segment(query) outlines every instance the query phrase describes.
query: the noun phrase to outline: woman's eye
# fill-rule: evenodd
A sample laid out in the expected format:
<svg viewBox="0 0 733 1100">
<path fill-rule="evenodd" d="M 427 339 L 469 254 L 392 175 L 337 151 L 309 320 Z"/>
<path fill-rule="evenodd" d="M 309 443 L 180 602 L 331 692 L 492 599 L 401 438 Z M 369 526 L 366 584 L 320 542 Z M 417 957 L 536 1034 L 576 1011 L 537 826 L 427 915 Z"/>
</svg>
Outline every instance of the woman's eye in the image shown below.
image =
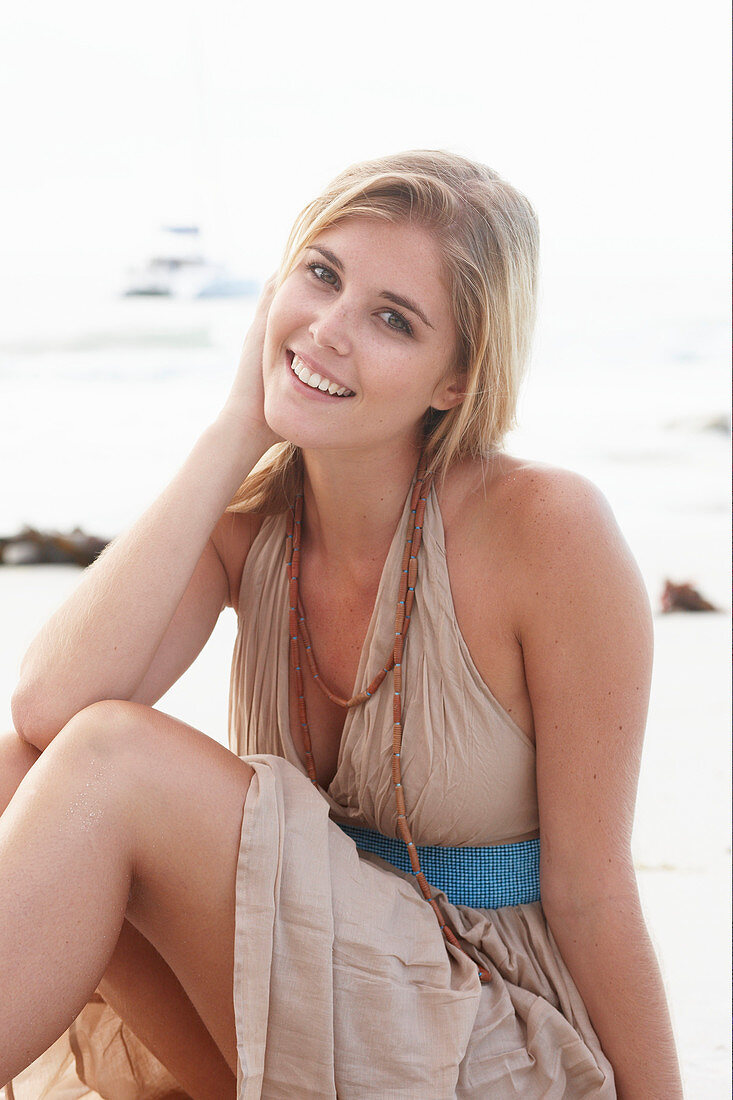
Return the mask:
<svg viewBox="0 0 733 1100">
<path fill-rule="evenodd" d="M 329 268 L 319 263 L 314 262 L 307 265 L 308 267 L 319 280 L 330 285 L 335 285 L 338 281 L 338 276 Z"/>
<path fill-rule="evenodd" d="M 402 315 L 395 311 L 391 310 L 387 310 L 379 314 L 379 316 L 387 318 L 387 325 L 398 332 L 402 332 L 408 335 L 412 335 L 412 328 L 409 323 Z"/>
<path fill-rule="evenodd" d="M 406 318 L 394 310 L 384 310 L 377 315 L 384 318 L 387 326 L 397 332 L 412 336 L 414 331 Z M 330 268 L 318 262 L 307 263 L 307 267 L 319 281 L 329 286 L 337 286 L 339 282 L 338 275 Z"/>
</svg>

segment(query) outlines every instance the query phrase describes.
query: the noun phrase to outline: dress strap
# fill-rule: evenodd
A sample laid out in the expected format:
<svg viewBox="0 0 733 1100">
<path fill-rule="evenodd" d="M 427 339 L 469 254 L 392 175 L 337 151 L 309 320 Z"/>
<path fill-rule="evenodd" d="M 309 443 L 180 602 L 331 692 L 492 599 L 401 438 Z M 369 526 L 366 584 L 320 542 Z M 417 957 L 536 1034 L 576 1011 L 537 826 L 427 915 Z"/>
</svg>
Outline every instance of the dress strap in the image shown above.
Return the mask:
<svg viewBox="0 0 733 1100">
<path fill-rule="evenodd" d="M 421 866 L 430 884 L 443 892 L 451 903 L 481 909 L 493 909 L 540 901 L 539 863 L 540 859 L 540 839 L 536 838 L 509 844 L 481 847 L 416 846 Z M 363 827 L 340 824 L 340 828 L 355 842 L 357 848 L 377 855 L 402 871 L 413 872 L 408 854 L 402 841 Z"/>
</svg>

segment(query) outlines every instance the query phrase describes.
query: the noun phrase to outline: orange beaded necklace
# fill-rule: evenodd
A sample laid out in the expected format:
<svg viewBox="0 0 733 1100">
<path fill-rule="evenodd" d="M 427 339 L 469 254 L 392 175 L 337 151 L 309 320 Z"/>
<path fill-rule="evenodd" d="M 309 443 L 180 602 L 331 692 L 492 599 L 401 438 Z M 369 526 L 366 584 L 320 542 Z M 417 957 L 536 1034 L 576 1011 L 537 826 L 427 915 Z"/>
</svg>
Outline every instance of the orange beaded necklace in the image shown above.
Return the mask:
<svg viewBox="0 0 733 1100">
<path fill-rule="evenodd" d="M 318 786 L 305 704 L 300 653 L 300 637 L 302 633 L 306 659 L 314 680 L 326 697 L 339 706 L 349 709 L 365 702 L 380 686 L 388 672 L 392 671 L 394 684 L 392 778 L 397 810 L 396 826 L 400 838 L 406 845 L 412 869 L 425 900 L 431 905 L 446 940 L 459 950 L 463 950 L 453 931 L 447 924 L 420 866 L 419 857 L 408 826 L 401 771 L 402 721 L 402 657 L 414 599 L 417 574 L 417 560 L 422 538 L 423 519 L 428 495 L 432 482 L 432 474 L 427 474 L 425 459 L 421 457 L 416 474 L 410 504 L 410 510 L 395 621 L 395 640 L 391 657 L 365 690 L 346 701 L 330 690 L 319 674 L 307 626 L 304 609 L 299 596 L 300 546 L 302 524 L 303 493 L 299 493 L 288 517 L 287 537 L 289 544 L 287 572 L 289 584 L 290 662 L 298 698 L 298 711 L 306 759 L 307 773 L 312 783 Z M 491 974 L 479 965 L 479 977 L 483 983 L 491 980 Z"/>
</svg>

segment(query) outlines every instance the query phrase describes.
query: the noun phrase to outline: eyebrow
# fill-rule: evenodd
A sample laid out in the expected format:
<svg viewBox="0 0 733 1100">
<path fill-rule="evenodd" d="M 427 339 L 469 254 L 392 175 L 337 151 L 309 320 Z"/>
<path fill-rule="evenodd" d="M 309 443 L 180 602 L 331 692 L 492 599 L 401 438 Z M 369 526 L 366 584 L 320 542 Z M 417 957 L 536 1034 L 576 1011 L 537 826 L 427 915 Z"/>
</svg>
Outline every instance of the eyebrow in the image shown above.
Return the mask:
<svg viewBox="0 0 733 1100">
<path fill-rule="evenodd" d="M 388 290 L 381 290 L 380 296 L 412 312 L 422 320 L 425 325 L 434 330 L 434 328 L 418 305 L 411 300 Z M 335 254 L 329 250 L 320 246 L 310 245 L 309 247 L 319 253 L 337 268 L 340 272 L 344 272 L 343 264 Z"/>
</svg>

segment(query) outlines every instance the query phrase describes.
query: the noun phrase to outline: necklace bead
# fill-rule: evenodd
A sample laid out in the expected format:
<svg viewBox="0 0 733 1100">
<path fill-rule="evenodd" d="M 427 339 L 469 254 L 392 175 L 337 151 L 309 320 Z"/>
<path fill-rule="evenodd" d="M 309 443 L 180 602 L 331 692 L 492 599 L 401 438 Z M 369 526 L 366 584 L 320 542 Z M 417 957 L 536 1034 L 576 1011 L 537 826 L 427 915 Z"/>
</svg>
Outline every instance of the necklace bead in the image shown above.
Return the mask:
<svg viewBox="0 0 733 1100">
<path fill-rule="evenodd" d="M 307 774 L 314 785 L 318 786 L 304 696 L 303 673 L 300 658 L 301 638 L 307 664 L 314 682 L 330 701 L 347 710 L 363 703 L 375 693 L 389 672 L 393 672 L 393 733 L 392 776 L 396 807 L 396 829 L 408 851 L 411 867 L 423 895 L 435 913 L 444 936 L 451 945 L 466 953 L 447 923 L 420 867 L 419 857 L 409 829 L 401 773 L 402 713 L 402 657 L 414 599 L 425 508 L 433 477 L 427 473 L 425 459 L 421 456 L 412 493 L 398 599 L 395 614 L 394 646 L 391 657 L 366 689 L 348 699 L 343 699 L 328 688 L 319 673 L 299 592 L 300 557 L 303 499 L 302 490 L 298 495 L 288 517 L 287 539 L 289 544 L 287 570 L 289 590 L 290 662 L 298 700 L 298 714 L 305 756 Z M 479 978 L 483 983 L 491 980 L 491 974 L 479 965 Z"/>
</svg>

